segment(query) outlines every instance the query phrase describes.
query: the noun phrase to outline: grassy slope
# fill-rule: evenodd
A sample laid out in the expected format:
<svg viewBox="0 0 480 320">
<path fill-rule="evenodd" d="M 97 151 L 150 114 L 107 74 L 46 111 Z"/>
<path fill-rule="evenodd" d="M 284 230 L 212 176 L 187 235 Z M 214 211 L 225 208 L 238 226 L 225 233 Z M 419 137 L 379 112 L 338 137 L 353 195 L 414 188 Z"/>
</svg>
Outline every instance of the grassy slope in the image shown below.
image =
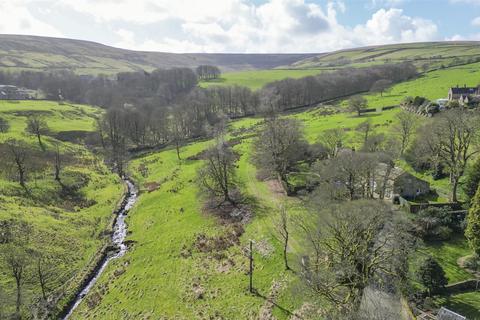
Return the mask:
<svg viewBox="0 0 480 320">
<path fill-rule="evenodd" d="M 343 50 L 305 59 L 295 63 L 290 67 L 297 68 L 320 68 L 329 66 L 343 59 L 348 59 L 349 63 L 347 66 L 361 67 L 375 64 L 394 63 L 408 61 L 412 62 L 419 67 L 426 63 L 430 64 L 430 69 L 439 67 L 442 65 L 447 66 L 457 58 L 464 60 L 480 57 L 480 48 L 476 42 L 444 42 L 442 43 L 423 43 L 403 44 L 389 45 L 365 48 L 360 48 L 349 50 Z"/>
<path fill-rule="evenodd" d="M 209 81 L 203 81 L 199 83 L 203 87 L 207 87 L 217 85 L 239 85 L 248 87 L 254 90 L 259 89 L 268 83 L 287 78 L 299 78 L 318 74 L 322 72 L 322 70 L 316 69 L 294 70 L 294 69 L 274 69 L 270 70 L 255 70 L 232 72 L 223 73 L 220 79 Z"/>
<path fill-rule="evenodd" d="M 84 268 L 107 238 L 98 236 L 101 232 L 105 231 L 110 222 L 112 217 L 111 213 L 122 191 L 119 179 L 109 172 L 100 159 L 93 155 L 80 145 L 65 142 L 60 145 L 62 150 L 72 152 L 76 154 L 77 159 L 81 159 L 81 163 L 68 166 L 64 169 L 64 183 L 69 183 L 71 177 L 83 175 L 89 179 L 89 183 L 82 187 L 81 191 L 86 199 L 95 200 L 95 204 L 83 209 L 77 207 L 65 208 L 58 197 L 59 185 L 53 179 L 50 172 L 41 173 L 27 183 L 32 195 L 26 198 L 17 183 L 0 178 L 0 220 L 15 217 L 30 222 L 35 228 L 50 235 L 43 244 L 52 250 L 60 249 L 76 253 L 71 256 L 68 265 L 63 266 L 64 272 L 72 276 Z M 26 122 L 25 113 L 40 112 L 45 115 L 48 124 L 53 134 L 62 131 L 80 130 L 85 131 L 93 131 L 94 118 L 100 114 L 100 110 L 91 107 L 81 106 L 60 105 L 56 102 L 40 101 L 27 101 L 15 102 L 0 101 L 0 116 L 6 118 L 12 127 L 7 134 L 0 134 L 0 141 L 11 138 L 27 141 L 34 148 L 38 148 L 37 141 L 24 133 Z M 56 140 L 50 137 L 45 137 L 44 140 L 48 151 Z M 8 285 L 7 293 L 12 294 L 13 285 L 2 280 L 2 285 Z M 63 284 L 55 282 L 55 287 Z M 74 285 L 74 281 L 65 285 Z"/>
<path fill-rule="evenodd" d="M 149 315 L 156 317 L 164 316 L 168 318 L 205 318 L 219 312 L 223 317 L 235 319 L 255 318 L 263 301 L 246 294 L 247 278 L 245 274 L 246 261 L 237 248 L 230 249 L 227 254 L 236 264 L 228 273 L 219 272 L 214 262 L 203 254 L 195 253 L 189 259 L 178 256 L 184 245 L 191 248 L 196 233 L 218 234 L 224 227 L 218 225 L 215 220 L 201 211 L 201 201 L 196 194 L 198 190 L 192 180 L 200 161 L 183 161 L 179 167 L 174 150 L 167 150 L 133 161 L 130 167 L 137 181 L 142 185 L 146 182 L 163 182 L 161 188 L 151 193 L 143 193 L 129 220 L 132 240 L 137 242 L 124 258 L 114 263 L 102 278 L 100 291 L 109 291 L 92 310 L 84 303 L 76 315 L 78 319 L 100 317 L 107 319 L 122 317 L 131 319 Z M 251 140 L 247 139 L 235 147 L 242 155 L 238 164 L 238 172 L 244 192 L 255 197 L 259 206 L 253 219 L 241 239 L 242 246 L 246 245 L 249 239 L 265 239 L 276 249 L 270 257 L 256 256 L 256 285 L 262 294 L 267 294 L 272 280 L 285 279 L 286 285 L 279 298 L 278 303 L 291 311 L 300 305 L 292 291 L 296 285 L 282 270 L 279 244 L 273 237 L 272 217 L 279 201 L 287 201 L 291 214 L 304 214 L 304 208 L 294 199 L 285 199 L 273 193 L 264 182 L 258 181 L 255 176 L 255 169 L 248 160 L 251 148 Z M 458 82 L 474 84 L 478 73 L 478 64 L 460 67 L 429 73 L 422 78 L 394 86 L 390 92 L 381 97 L 377 94 L 367 95 L 371 106 L 378 107 L 399 103 L 405 95 L 424 95 L 432 99 L 444 97 L 448 87 Z M 394 123 L 398 109 L 374 113 L 360 117 L 346 113 L 323 116 L 318 109 L 289 115 L 304 122 L 306 135 L 310 142 L 315 141 L 320 133 L 329 128 L 342 127 L 347 130 L 349 144 L 358 145 L 361 140 L 353 129 L 368 117 L 375 123 L 377 133 L 387 133 Z M 456 259 L 468 251 L 464 240 L 460 239 L 437 245 L 428 245 L 420 252 L 434 255 L 441 263 L 451 281 L 466 279 L 468 275 L 456 265 Z M 208 291 L 203 301 L 192 298 L 192 283 L 198 280 Z M 197 153 L 207 146 L 207 141 L 189 145 L 181 150 L 184 158 Z M 232 123 L 231 129 L 254 127 L 261 119 L 247 118 Z M 147 161 L 150 172 L 146 179 L 137 173 L 138 164 Z M 291 254 L 300 253 L 302 245 L 296 238 L 292 243 Z M 456 297 L 469 305 L 470 295 Z M 281 318 L 286 317 L 277 307 L 274 313 Z M 120 276 L 115 276 L 115 270 L 119 271 L 125 268 L 126 272 Z M 447 188 L 446 184 L 437 181 L 439 188 Z M 179 192 L 168 192 L 174 188 Z M 109 286 L 106 281 L 113 281 Z"/>
</svg>

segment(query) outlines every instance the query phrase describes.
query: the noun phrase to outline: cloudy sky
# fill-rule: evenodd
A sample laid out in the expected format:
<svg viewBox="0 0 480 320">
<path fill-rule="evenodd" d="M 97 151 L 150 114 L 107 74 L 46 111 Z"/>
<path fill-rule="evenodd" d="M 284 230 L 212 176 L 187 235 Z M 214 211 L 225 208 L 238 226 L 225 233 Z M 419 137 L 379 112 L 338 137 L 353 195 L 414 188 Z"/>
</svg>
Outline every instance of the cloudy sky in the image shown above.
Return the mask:
<svg viewBox="0 0 480 320">
<path fill-rule="evenodd" d="M 302 52 L 322 52 L 365 45 L 440 40 L 480 40 L 480 0 L 179 0 L 0 0 L 0 34 L 25 34 L 71 38 L 95 41 L 117 47 L 138 50 L 174 52 L 283 53 Z"/>
</svg>

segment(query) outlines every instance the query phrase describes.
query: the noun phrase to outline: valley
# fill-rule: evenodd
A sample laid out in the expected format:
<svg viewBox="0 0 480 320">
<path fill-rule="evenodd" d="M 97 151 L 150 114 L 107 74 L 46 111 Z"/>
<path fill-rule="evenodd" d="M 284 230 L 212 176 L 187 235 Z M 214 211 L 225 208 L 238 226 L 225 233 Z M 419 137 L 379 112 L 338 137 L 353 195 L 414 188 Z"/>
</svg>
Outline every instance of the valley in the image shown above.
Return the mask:
<svg viewBox="0 0 480 320">
<path fill-rule="evenodd" d="M 71 78 L 91 95 L 80 98 L 84 104 L 70 102 L 81 95 L 66 87 L 55 97 L 56 85 L 42 93 L 51 100 L 0 100 L 0 118 L 8 122 L 8 129 L 0 133 L 3 167 L 0 183 L 0 223 L 28 239 L 25 246 L 6 237 L 0 244 L 35 257 L 26 260 L 29 280 L 21 283 L 22 303 L 16 312 L 15 277 L 10 276 L 8 259 L 0 260 L 3 277 L 0 281 L 0 316 L 17 313 L 30 320 L 32 308 L 48 317 L 58 318 L 106 252 L 112 256 L 111 232 L 116 210 L 127 189 L 120 176 L 129 177 L 138 189 L 138 200 L 127 214 L 126 252 L 109 263 L 69 319 L 329 319 L 345 305 L 357 305 L 365 319 L 375 319 L 362 293 L 375 285 L 391 300 L 391 315 L 374 315 L 384 319 L 415 319 L 409 314 L 434 313 L 442 306 L 473 319 L 480 318 L 480 291 L 450 292 L 449 285 L 479 277 L 459 262 L 473 253 L 464 233 L 465 223 L 443 215 L 458 211 L 464 214 L 474 206 L 466 186 L 476 173 L 477 153 L 473 153 L 458 177 L 459 189 L 452 195 L 452 166 L 430 154 L 428 147 L 422 144 L 446 125 L 447 115 L 458 112 L 463 124 L 476 135 L 478 128 L 467 119 L 477 119 L 478 107 L 454 105 L 440 108 L 436 99 L 446 98 L 451 87 L 476 86 L 480 78 L 480 63 L 475 60 L 453 63 L 455 56 L 476 57 L 478 45 L 467 43 L 434 43 L 357 49 L 299 59 L 288 64 L 250 70 L 222 72 L 218 79 L 200 82 L 188 68 L 153 71 L 159 65 L 107 66 L 109 73 L 142 69 L 128 74 L 122 80 L 82 80 Z M 335 274 L 327 263 L 314 264 L 316 246 L 332 240 L 336 226 L 375 233 L 376 238 L 367 244 L 357 239 L 348 239 L 375 252 L 389 251 L 398 238 L 402 255 L 392 251 L 396 266 L 403 266 L 401 282 L 388 282 L 383 265 L 369 274 L 361 294 L 342 282 L 332 296 L 347 297 L 358 294 L 360 301 L 338 302 L 313 284 L 318 276 Z M 381 195 L 378 167 L 383 164 L 428 184 L 430 193 L 412 198 L 402 197 L 409 185 L 401 189 L 402 206 L 392 197 Z M 221 159 L 231 188 L 232 204 L 205 187 L 204 173 Z M 428 284 L 419 279 L 419 270 L 428 256 L 433 258 L 446 277 L 444 288 L 431 294 Z M 7 151 L 10 146 L 25 148 L 36 162 L 28 165 L 28 176 L 23 187 Z M 290 143 L 282 155 L 289 160 L 281 166 L 268 158 L 269 128 Z M 34 266 L 43 261 L 52 270 L 44 297 Z M 452 204 L 446 211 L 411 210 L 417 206 L 434 207 L 438 204 Z M 39 118 L 45 128 L 39 136 L 32 132 L 30 122 Z M 288 244 L 281 223 L 282 211 L 288 216 Z M 374 83 L 392 77 L 383 90 L 370 90 Z M 406 123 L 410 125 L 405 148 L 400 151 Z M 480 142 L 474 139 L 464 152 L 476 151 Z M 318 261 L 337 261 L 334 250 Z M 62 158 L 59 179 L 54 175 L 58 157 Z M 346 178 L 341 168 L 356 182 L 343 183 Z M 350 62 L 340 65 L 335 64 L 347 56 Z M 429 54 L 427 48 L 435 48 L 437 55 Z M 255 290 L 249 291 L 250 274 Z M 46 251 L 51 259 L 39 259 Z M 384 237 L 387 245 L 377 250 Z M 420 62 L 429 61 L 424 69 Z M 338 265 L 349 265 L 346 259 Z M 11 78 L 23 83 L 25 79 Z"/>
</svg>

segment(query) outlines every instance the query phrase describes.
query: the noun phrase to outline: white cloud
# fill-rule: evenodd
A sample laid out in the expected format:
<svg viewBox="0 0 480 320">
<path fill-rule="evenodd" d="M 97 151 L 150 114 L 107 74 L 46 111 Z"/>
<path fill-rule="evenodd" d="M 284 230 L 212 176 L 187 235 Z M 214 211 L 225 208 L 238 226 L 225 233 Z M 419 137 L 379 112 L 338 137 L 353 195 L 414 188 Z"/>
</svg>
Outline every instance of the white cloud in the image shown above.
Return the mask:
<svg viewBox="0 0 480 320">
<path fill-rule="evenodd" d="M 155 0 L 10 0 L 0 11 L 0 28 L 11 25 L 25 33 L 52 35 L 60 34 L 55 28 L 33 16 L 28 10 L 28 5 L 34 5 L 38 8 L 49 8 L 50 14 L 37 13 L 44 19 L 61 12 L 63 18 L 69 13 L 78 20 L 72 27 L 78 28 L 89 17 L 94 19 L 96 27 L 101 27 L 103 32 L 109 34 L 104 43 L 128 49 L 177 52 L 322 52 L 356 46 L 403 42 L 428 41 L 437 39 L 437 26 L 431 21 L 405 15 L 401 9 L 378 9 L 365 23 L 350 27 L 340 24 L 336 16 L 348 10 L 343 0 L 331 0 L 325 5 L 320 5 L 312 0 L 270 0 L 257 5 L 248 0 Z M 1 20 L 1 14 L 11 18 L 7 24 Z M 18 17 L 28 17 L 23 25 Z M 63 19 L 58 27 L 61 28 L 68 19 Z M 381 0 L 392 3 L 405 0 Z"/>
<path fill-rule="evenodd" d="M 354 29 L 355 34 L 362 37 L 363 40 L 367 43 L 383 43 L 427 41 L 434 39 L 437 35 L 437 26 L 431 21 L 419 18 L 414 18 L 404 15 L 402 9 L 380 9 L 363 25 L 356 26 Z"/>
<path fill-rule="evenodd" d="M 471 21 L 471 24 L 474 26 L 480 27 L 480 16 L 475 18 Z"/>
<path fill-rule="evenodd" d="M 19 34 L 53 36 L 57 37 L 62 36 L 61 32 L 49 24 L 34 17 L 26 6 L 27 1 L 17 0 L 11 0 L 7 1 L 0 1 L 0 33 L 9 34 Z"/>
</svg>

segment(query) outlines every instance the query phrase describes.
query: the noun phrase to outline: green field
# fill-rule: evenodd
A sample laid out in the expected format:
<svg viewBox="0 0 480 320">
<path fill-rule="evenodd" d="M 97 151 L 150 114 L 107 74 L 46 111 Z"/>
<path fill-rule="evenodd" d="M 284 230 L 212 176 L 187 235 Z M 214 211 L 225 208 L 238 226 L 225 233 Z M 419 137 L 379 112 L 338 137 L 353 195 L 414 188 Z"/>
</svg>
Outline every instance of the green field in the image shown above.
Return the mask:
<svg viewBox="0 0 480 320">
<path fill-rule="evenodd" d="M 79 131 L 93 132 L 95 118 L 101 115 L 101 110 L 92 107 L 77 105 L 61 105 L 56 102 L 40 101 L 28 101 L 14 102 L 0 101 L 0 117 L 8 120 L 11 126 L 9 133 L 0 133 L 0 142 L 13 138 L 27 142 L 34 149 L 40 149 L 36 140 L 24 132 L 27 115 L 43 114 L 50 128 L 50 134 L 43 139 L 46 147 L 46 152 L 53 149 L 53 143 L 59 143 L 61 151 L 73 154 L 75 159 L 66 164 L 61 175 L 62 183 L 67 187 L 79 188 L 75 194 L 80 200 L 73 200 L 62 195 L 62 187 L 53 178 L 53 169 L 49 167 L 42 171 L 31 174 L 27 182 L 28 195 L 18 183 L 11 180 L 4 173 L 0 177 L 0 221 L 13 218 L 30 223 L 33 228 L 34 248 L 45 253 L 57 252 L 68 259 L 58 266 L 60 275 L 49 284 L 50 290 L 60 292 L 64 289 L 66 295 L 60 300 L 59 307 L 63 305 L 77 287 L 86 270 L 92 267 L 91 262 L 98 257 L 98 250 L 109 241 L 105 231 L 109 230 L 112 219 L 112 212 L 123 191 L 119 178 L 112 174 L 103 163 L 102 159 L 92 153 L 83 146 L 74 142 L 61 142 L 54 137 L 58 134 Z M 35 279 L 33 269 L 29 268 L 25 271 L 31 279 L 25 286 L 24 301 L 29 302 L 41 293 Z M 7 310 L 12 310 L 14 293 L 13 277 L 1 277 L 0 286 L 10 298 L 0 303 Z M 1 265 L 1 270 L 6 271 L 5 266 Z"/>
<path fill-rule="evenodd" d="M 322 70 L 316 69 L 306 69 L 302 70 L 286 69 L 273 69 L 269 70 L 255 70 L 232 72 L 227 72 L 222 74 L 220 79 L 199 82 L 201 87 L 208 87 L 216 85 L 236 85 L 245 86 L 255 90 L 262 88 L 266 84 L 271 82 L 288 78 L 299 78 L 318 74 L 322 72 Z"/>
</svg>

